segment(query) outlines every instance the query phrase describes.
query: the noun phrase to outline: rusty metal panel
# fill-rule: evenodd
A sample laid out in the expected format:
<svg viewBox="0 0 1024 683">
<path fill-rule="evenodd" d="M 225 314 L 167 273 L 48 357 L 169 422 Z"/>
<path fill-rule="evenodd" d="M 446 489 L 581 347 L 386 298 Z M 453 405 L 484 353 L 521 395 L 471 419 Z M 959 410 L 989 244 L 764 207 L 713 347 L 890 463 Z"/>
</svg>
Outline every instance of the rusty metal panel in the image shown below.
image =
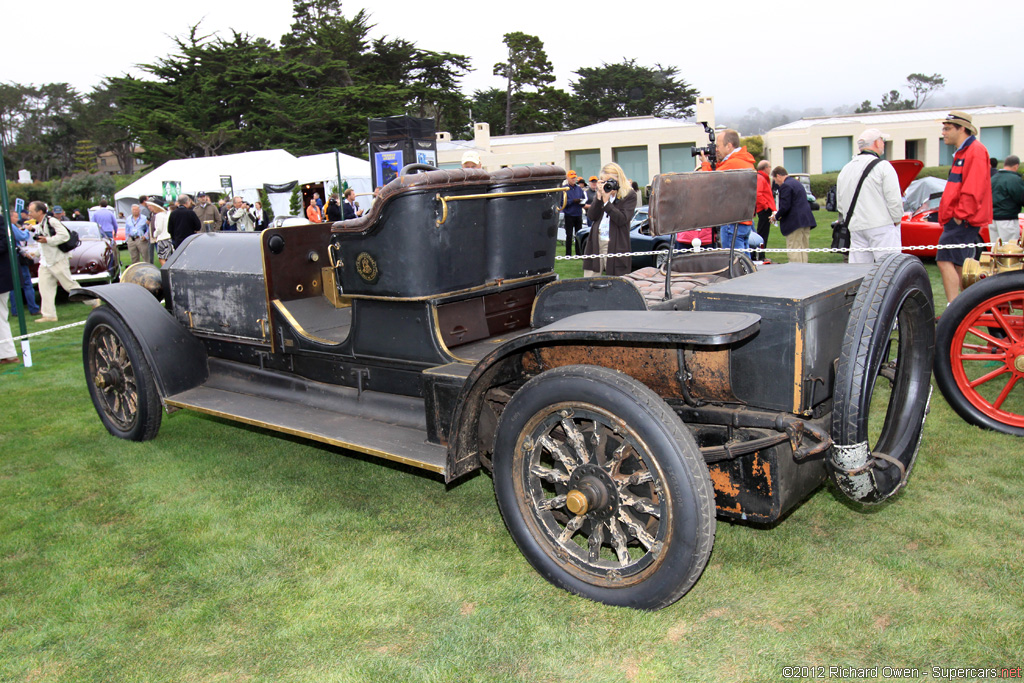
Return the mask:
<svg viewBox="0 0 1024 683">
<path fill-rule="evenodd" d="M 717 512 L 720 517 L 762 523 L 774 523 L 809 495 L 826 480 L 823 460 L 817 459 L 796 463 L 793 459 L 790 445 L 785 443 L 731 460 L 709 464 L 709 474 L 715 491 Z"/>
<path fill-rule="evenodd" d="M 738 401 L 732 391 L 729 350 L 684 349 L 683 352 L 686 369 L 688 373 L 687 384 L 691 397 L 706 401 L 731 403 Z"/>
<path fill-rule="evenodd" d="M 650 212 L 652 232 L 657 236 L 751 220 L 754 214 L 757 184 L 757 173 L 752 170 L 730 170 L 731 171 L 662 174 L 655 176 L 652 186 L 652 199 Z"/>
<path fill-rule="evenodd" d="M 645 384 L 662 397 L 683 399 L 684 395 L 679 379 L 680 373 L 678 348 L 672 347 L 638 346 L 615 346 L 569 344 L 541 347 L 536 351 L 535 358 L 539 363 L 536 369 L 545 370 L 562 366 L 580 364 L 601 366 L 618 370 Z"/>
</svg>

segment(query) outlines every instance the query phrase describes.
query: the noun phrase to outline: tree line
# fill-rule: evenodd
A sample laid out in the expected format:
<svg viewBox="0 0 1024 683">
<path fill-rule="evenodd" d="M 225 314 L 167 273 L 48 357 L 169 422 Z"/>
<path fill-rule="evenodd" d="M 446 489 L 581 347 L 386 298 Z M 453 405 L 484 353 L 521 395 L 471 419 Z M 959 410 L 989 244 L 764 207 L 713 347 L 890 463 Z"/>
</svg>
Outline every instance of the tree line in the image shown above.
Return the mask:
<svg viewBox="0 0 1024 683">
<path fill-rule="evenodd" d="M 493 66 L 493 74 L 505 78 L 505 87 L 461 93 L 460 80 L 472 69 L 469 56 L 425 50 L 402 38 L 370 38 L 373 25 L 365 9 L 346 17 L 340 0 L 293 0 L 293 22 L 277 43 L 233 31 L 230 36 L 205 35 L 198 23 L 177 39 L 172 53 L 150 64 L 138 65 L 144 75 L 108 77 L 85 96 L 64 82 L 41 85 L 0 84 L 0 133 L 9 169 L 29 168 L 37 179 L 48 179 L 95 171 L 95 154 L 112 151 L 127 174 L 133 172 L 136 146 L 144 162 L 156 165 L 168 160 L 278 148 L 300 155 L 336 149 L 365 158 L 368 118 L 406 114 L 435 119 L 437 129 L 451 132 L 454 140 L 472 138 L 472 122 L 487 122 L 493 135 L 525 134 L 575 128 L 623 116 L 685 117 L 692 115 L 698 91 L 684 80 L 675 66 L 641 65 L 632 60 L 575 69 L 567 91 L 553 87 L 554 69 L 538 37 L 515 31 L 503 35 L 508 57 Z M 931 91 L 943 85 L 942 77 L 914 74 L 909 79 L 914 101 L 899 99 L 891 92 L 881 107 L 917 108 Z M 752 132 L 759 132 L 763 122 L 751 111 Z M 866 101 L 858 111 L 875 109 Z"/>
<path fill-rule="evenodd" d="M 473 121 L 490 123 L 492 134 L 532 133 L 585 125 L 616 116 L 650 115 L 683 116 L 690 114 L 698 92 L 679 78 L 676 67 L 645 67 L 632 61 L 579 69 L 570 93 L 550 86 L 555 79 L 540 38 L 520 33 L 505 34 L 508 60 L 494 67 L 494 74 L 506 77 L 507 87 L 461 93 L 460 81 L 471 69 L 469 56 L 425 50 L 402 38 L 370 38 L 373 25 L 365 9 L 346 17 L 339 0 L 293 0 L 293 23 L 278 43 L 234 31 L 229 36 L 205 35 L 198 23 L 177 39 L 172 53 L 150 64 L 138 65 L 144 75 L 108 77 L 85 96 L 64 82 L 41 85 L 0 84 L 0 132 L 9 169 L 28 168 L 40 180 L 95 171 L 95 154 L 111 151 L 128 174 L 133 171 L 136 145 L 144 162 L 156 165 L 168 160 L 277 148 L 299 155 L 334 149 L 365 158 L 368 118 L 406 114 L 435 119 L 437 129 L 450 131 L 455 139 L 471 138 Z"/>
</svg>

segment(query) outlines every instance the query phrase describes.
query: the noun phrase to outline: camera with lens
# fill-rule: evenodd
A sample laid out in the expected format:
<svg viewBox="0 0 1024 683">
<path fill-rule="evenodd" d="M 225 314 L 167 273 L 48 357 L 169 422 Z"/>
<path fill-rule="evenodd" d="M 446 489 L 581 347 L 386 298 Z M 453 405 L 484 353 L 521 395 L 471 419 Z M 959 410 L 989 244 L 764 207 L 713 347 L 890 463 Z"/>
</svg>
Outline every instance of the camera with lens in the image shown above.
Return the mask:
<svg viewBox="0 0 1024 683">
<path fill-rule="evenodd" d="M 616 179 L 612 178 L 607 180 L 606 180 L 603 186 L 604 193 L 617 193 L 620 187 L 619 183 Z"/>
<path fill-rule="evenodd" d="M 700 122 L 704 128 L 709 137 L 709 144 L 703 147 L 696 147 L 691 149 L 691 154 L 693 158 L 704 154 L 711 165 L 712 170 L 715 170 L 717 163 L 717 153 L 715 131 L 709 126 L 707 122 Z"/>
</svg>

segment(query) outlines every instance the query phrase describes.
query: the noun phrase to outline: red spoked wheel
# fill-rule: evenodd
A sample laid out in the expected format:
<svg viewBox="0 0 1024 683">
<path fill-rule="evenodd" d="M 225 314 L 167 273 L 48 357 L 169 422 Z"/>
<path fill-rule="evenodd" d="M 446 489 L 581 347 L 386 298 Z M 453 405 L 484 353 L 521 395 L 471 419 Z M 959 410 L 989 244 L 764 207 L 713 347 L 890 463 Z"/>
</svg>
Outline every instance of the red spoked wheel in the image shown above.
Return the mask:
<svg viewBox="0 0 1024 683">
<path fill-rule="evenodd" d="M 1024 272 L 1011 272 L 987 278 L 964 291 L 946 310 L 937 329 L 936 379 L 946 399 L 958 414 L 971 424 L 1017 436 L 1024 436 Z"/>
</svg>

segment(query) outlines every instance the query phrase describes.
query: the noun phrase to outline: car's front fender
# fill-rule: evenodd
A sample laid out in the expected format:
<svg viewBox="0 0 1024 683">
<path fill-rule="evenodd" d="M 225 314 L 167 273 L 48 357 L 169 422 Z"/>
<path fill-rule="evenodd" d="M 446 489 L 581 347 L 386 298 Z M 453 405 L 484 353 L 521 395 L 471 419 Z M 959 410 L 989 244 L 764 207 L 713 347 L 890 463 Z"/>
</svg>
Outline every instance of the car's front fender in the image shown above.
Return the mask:
<svg viewBox="0 0 1024 683">
<path fill-rule="evenodd" d="M 99 299 L 112 308 L 136 337 L 150 366 L 154 371 L 156 384 L 161 400 L 202 384 L 209 376 L 206 347 L 173 317 L 149 291 L 136 284 L 117 283 L 72 290 L 71 295 L 74 300 Z"/>
</svg>

